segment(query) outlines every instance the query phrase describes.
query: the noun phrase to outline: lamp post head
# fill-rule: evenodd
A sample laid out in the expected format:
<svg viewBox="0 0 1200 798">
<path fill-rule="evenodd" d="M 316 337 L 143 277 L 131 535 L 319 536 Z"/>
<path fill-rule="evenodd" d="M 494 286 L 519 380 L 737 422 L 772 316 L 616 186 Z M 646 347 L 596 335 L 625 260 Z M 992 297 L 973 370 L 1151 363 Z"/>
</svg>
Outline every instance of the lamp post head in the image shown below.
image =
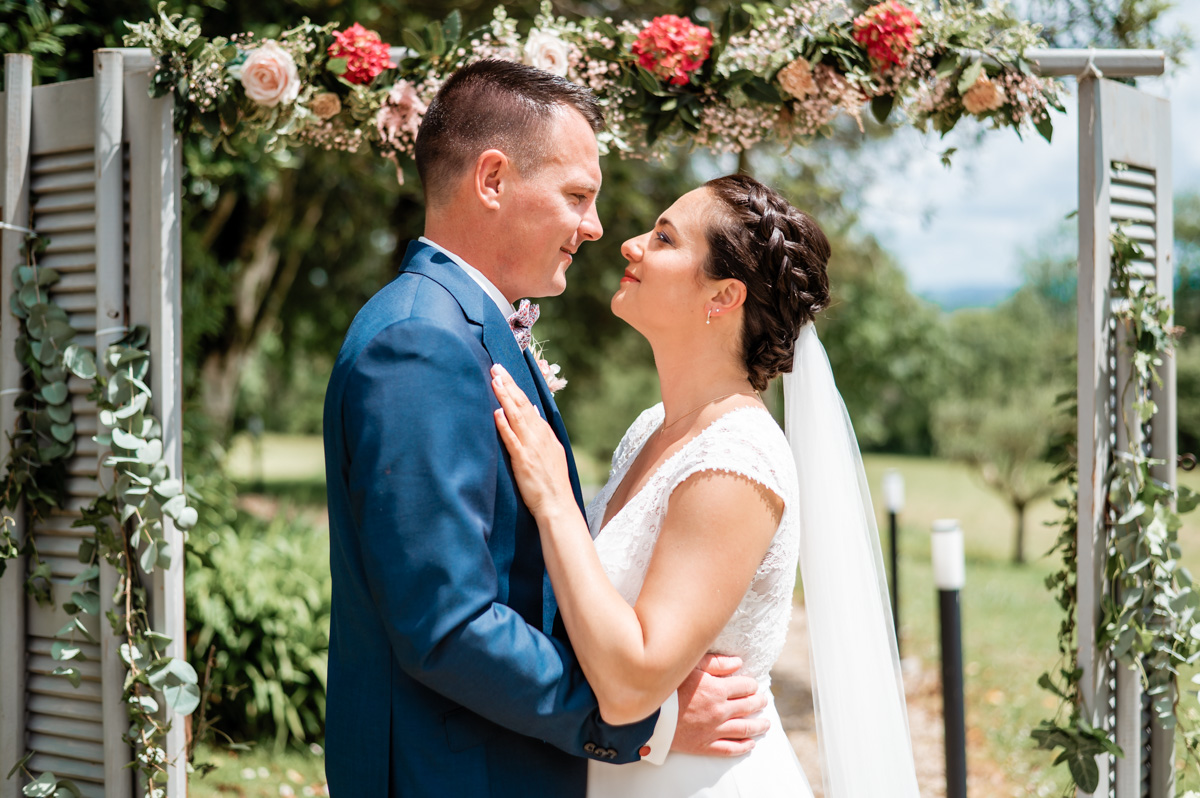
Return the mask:
<svg viewBox="0 0 1200 798">
<path fill-rule="evenodd" d="M 939 590 L 961 590 L 965 583 L 965 564 L 963 534 L 957 519 L 941 519 L 933 521 L 932 530 L 931 549 L 933 565 L 933 575 L 935 584 Z"/>
<path fill-rule="evenodd" d="M 883 475 L 883 488 L 885 503 L 889 512 L 899 514 L 903 509 L 905 498 L 905 489 L 903 475 L 897 469 L 887 469 Z"/>
</svg>

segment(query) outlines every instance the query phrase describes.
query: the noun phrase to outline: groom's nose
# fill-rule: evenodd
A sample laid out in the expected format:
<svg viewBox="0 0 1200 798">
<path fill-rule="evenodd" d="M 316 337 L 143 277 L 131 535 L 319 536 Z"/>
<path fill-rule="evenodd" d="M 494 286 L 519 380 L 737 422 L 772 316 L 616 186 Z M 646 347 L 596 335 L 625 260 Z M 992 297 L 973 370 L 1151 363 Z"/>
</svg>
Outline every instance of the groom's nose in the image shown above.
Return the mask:
<svg viewBox="0 0 1200 798">
<path fill-rule="evenodd" d="M 588 210 L 581 220 L 578 230 L 580 238 L 587 240 L 598 240 L 603 234 L 603 228 L 598 216 L 595 202 L 593 200 Z"/>
</svg>

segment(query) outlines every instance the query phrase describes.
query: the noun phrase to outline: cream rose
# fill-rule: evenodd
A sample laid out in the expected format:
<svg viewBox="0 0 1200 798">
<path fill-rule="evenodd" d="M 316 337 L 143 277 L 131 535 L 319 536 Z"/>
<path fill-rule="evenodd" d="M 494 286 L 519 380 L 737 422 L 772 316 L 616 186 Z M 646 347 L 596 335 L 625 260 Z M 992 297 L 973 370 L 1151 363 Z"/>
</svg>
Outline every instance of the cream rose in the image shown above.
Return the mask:
<svg viewBox="0 0 1200 798">
<path fill-rule="evenodd" d="M 803 57 L 799 57 L 779 71 L 777 77 L 781 86 L 788 94 L 797 99 L 802 99 L 817 92 L 817 88 L 814 81 L 810 64 Z"/>
<path fill-rule="evenodd" d="M 526 64 L 546 71 L 561 77 L 565 77 L 568 69 L 570 52 L 568 44 L 553 34 L 548 32 L 532 29 L 529 34 L 524 51 L 524 59 Z"/>
<path fill-rule="evenodd" d="M 994 110 L 1002 106 L 1005 100 L 1004 91 L 984 74 L 980 74 L 974 85 L 963 95 L 963 103 L 966 110 L 970 113 L 975 115 Z"/>
<path fill-rule="evenodd" d="M 246 95 L 257 104 L 267 107 L 274 107 L 281 103 L 292 103 L 297 97 L 301 87 L 295 62 L 291 55 L 274 41 L 268 41 L 249 52 L 241 70 L 241 79 Z"/>
<path fill-rule="evenodd" d="M 310 111 L 322 120 L 328 120 L 340 113 L 342 106 L 339 98 L 335 93 L 329 92 L 323 92 L 315 96 L 309 105 Z"/>
</svg>

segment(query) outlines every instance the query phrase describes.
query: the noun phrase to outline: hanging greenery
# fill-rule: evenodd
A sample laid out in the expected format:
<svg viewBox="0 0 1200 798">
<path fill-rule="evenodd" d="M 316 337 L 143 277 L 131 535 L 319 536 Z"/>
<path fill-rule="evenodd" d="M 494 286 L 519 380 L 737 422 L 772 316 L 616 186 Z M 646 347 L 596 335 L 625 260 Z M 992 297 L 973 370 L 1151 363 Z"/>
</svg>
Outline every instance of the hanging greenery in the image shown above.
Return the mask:
<svg viewBox="0 0 1200 798">
<path fill-rule="evenodd" d="M 1200 659 L 1200 601 L 1191 574 L 1180 564 L 1180 514 L 1194 510 L 1200 498 L 1185 486 L 1174 487 L 1154 477 L 1153 469 L 1164 461 L 1149 456 L 1141 445 L 1130 444 L 1125 451 L 1115 451 L 1109 480 L 1107 517 L 1113 531 L 1104 575 L 1113 592 L 1103 600 L 1096 638 L 1101 657 L 1114 656 L 1119 667 L 1137 670 L 1158 722 L 1167 729 L 1176 727 L 1179 696 L 1179 668 Z M 1040 748 L 1058 752 L 1054 764 L 1067 763 L 1075 787 L 1088 794 L 1095 791 L 1099 782 L 1098 755 L 1125 755 L 1094 717 L 1084 716 L 1077 643 L 1077 578 L 1078 478 L 1073 450 L 1059 478 L 1069 489 L 1069 499 L 1059 501 L 1065 512 L 1054 551 L 1062 557 L 1061 567 L 1047 577 L 1047 583 L 1065 614 L 1058 636 L 1060 661 L 1054 670 L 1041 675 L 1038 683 L 1061 700 L 1054 717 L 1041 723 L 1032 733 Z M 1159 412 L 1151 397 L 1151 386 L 1162 386 L 1158 369 L 1171 351 L 1181 331 L 1171 325 L 1172 309 L 1153 282 L 1142 279 L 1132 265 L 1146 258 L 1139 245 L 1118 227 L 1111 235 L 1114 315 L 1130 350 L 1131 374 L 1121 391 L 1131 415 L 1121 417 L 1126 441 L 1142 441 L 1141 429 Z M 1200 768 L 1200 740 L 1194 731 L 1184 730 L 1183 738 L 1191 761 Z M 1073 397 L 1065 400 L 1074 417 Z"/>
<path fill-rule="evenodd" d="M 152 79 L 153 94 L 175 93 L 178 128 L 223 142 L 238 136 L 263 137 L 269 146 L 309 144 L 352 152 L 369 145 L 398 164 L 411 159 L 418 126 L 438 89 L 454 69 L 488 57 L 528 63 L 593 89 L 605 112 L 608 126 L 598 137 L 602 150 L 644 156 L 681 143 L 739 152 L 768 137 L 790 143 L 826 131 L 840 113 L 860 120 L 867 106 L 878 120 L 898 119 L 945 134 L 966 116 L 1019 131 L 1033 127 L 1049 140 L 1053 131 L 1048 109 L 1061 109 L 1056 82 L 1034 75 L 1024 51 L 1042 44 L 1037 27 L 1019 21 L 1005 4 L 881 2 L 856 17 L 845 0 L 804 0 L 783 8 L 763 3 L 730 8 L 716 31 L 672 14 L 644 22 L 557 18 L 547 2 L 527 30 L 498 6 L 491 25 L 464 33 L 458 11 L 420 31 L 405 31 L 402 55 L 392 63 L 387 43 L 357 23 L 344 30 L 305 21 L 270 40 L 247 33 L 208 39 L 195 20 L 166 14 L 161 4 L 157 20 L 132 24 L 127 45 L 148 47 L 158 60 Z"/>
<path fill-rule="evenodd" d="M 58 632 L 50 654 L 60 664 L 52 671 L 78 688 L 83 680 L 78 665 L 87 658 L 81 643 L 97 643 L 82 616 L 99 617 L 101 559 L 116 570 L 118 584 L 106 617 L 120 643 L 120 654 L 128 670 L 122 692 L 131 724 L 124 738 L 131 746 L 146 796 L 165 797 L 163 782 L 169 760 L 162 743 L 169 724 L 159 707 L 187 716 L 196 708 L 201 694 L 193 666 L 165 653 L 172 639 L 152 629 L 143 579 L 157 568 L 169 568 L 181 553 L 172 549 L 164 535 L 164 518 L 170 518 L 185 535 L 198 518 L 164 458 L 161 424 L 150 412 L 152 393 L 145 380 L 151 366 L 147 328 L 137 326 L 104 352 L 107 375 L 99 373 L 94 353 L 79 344 L 66 312 L 54 302 L 48 290 L 61 278 L 57 271 L 39 266 L 35 257 L 45 249 L 45 240 L 31 234 L 25 244 L 26 264 L 15 270 L 12 314 L 21 322 L 15 353 L 26 369 L 15 404 L 19 415 L 3 477 L 3 503 L 11 514 L 23 506 L 29 528 L 52 509 L 67 506 L 67 461 L 74 455 L 76 434 L 68 380 L 71 375 L 92 383 L 88 399 L 96 403 L 103 430 L 93 438 L 107 453 L 96 476 L 103 490 L 74 525 L 94 528 L 94 534 L 81 540 L 77 559 L 87 567 L 69 583 L 75 589 L 61 609 L 72 617 Z M 0 533 L 0 575 L 10 558 L 28 556 L 27 592 L 43 604 L 52 604 L 50 565 L 40 560 L 32 533 L 19 540 L 13 535 L 14 519 L 8 516 Z M 31 751 L 10 770 L 9 777 L 20 771 L 32 780 L 22 789 L 25 796 L 79 796 L 78 786 L 47 771 L 35 779 L 27 768 Z"/>
</svg>

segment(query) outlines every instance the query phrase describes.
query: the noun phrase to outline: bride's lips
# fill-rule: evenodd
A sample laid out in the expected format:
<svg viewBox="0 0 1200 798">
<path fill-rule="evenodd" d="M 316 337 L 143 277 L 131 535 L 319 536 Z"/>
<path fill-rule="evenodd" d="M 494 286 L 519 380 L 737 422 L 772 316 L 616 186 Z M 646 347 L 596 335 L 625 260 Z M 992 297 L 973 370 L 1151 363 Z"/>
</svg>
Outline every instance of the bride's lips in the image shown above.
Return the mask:
<svg viewBox="0 0 1200 798">
<path fill-rule="evenodd" d="M 560 248 L 560 252 L 566 255 L 568 260 L 568 265 L 573 261 L 573 253 L 569 250 L 565 248 Z"/>
<path fill-rule="evenodd" d="M 621 284 L 631 283 L 635 283 L 640 282 L 637 278 L 633 276 L 629 270 L 627 269 L 624 274 L 620 281 Z"/>
</svg>

